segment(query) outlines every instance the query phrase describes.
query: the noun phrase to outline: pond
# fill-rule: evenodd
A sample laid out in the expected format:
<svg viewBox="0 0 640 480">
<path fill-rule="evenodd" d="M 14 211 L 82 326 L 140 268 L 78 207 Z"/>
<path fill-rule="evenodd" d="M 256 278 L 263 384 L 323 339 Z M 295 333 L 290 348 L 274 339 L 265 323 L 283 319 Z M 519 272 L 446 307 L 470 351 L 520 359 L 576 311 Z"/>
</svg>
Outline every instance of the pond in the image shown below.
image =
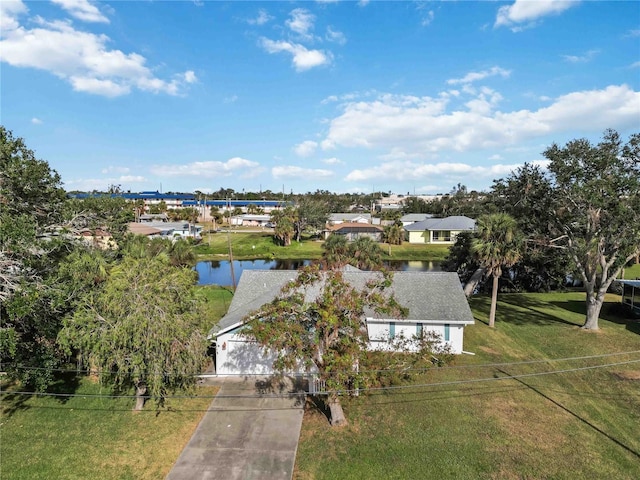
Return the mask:
<svg viewBox="0 0 640 480">
<path fill-rule="evenodd" d="M 195 268 L 199 276 L 198 285 L 213 285 L 232 286 L 231 270 L 229 261 L 214 261 L 203 261 L 196 264 Z M 236 285 L 239 280 L 243 270 L 296 270 L 303 266 L 311 264 L 311 260 L 233 260 L 233 267 Z M 428 272 L 441 271 L 440 261 L 408 261 L 392 260 L 385 263 L 391 270 L 400 271 L 411 271 Z"/>
</svg>

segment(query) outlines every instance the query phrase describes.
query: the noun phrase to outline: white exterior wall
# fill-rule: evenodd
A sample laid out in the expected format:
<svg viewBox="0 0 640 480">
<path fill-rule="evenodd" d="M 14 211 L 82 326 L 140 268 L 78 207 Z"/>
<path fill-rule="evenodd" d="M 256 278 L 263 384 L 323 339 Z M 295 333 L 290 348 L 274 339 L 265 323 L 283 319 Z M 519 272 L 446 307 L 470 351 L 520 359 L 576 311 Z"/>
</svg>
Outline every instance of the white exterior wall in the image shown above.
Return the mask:
<svg viewBox="0 0 640 480">
<path fill-rule="evenodd" d="M 261 346 L 231 331 L 219 336 L 216 341 L 216 375 L 271 375 L 277 373 L 273 368 L 273 363 L 276 358 L 275 354 L 269 352 L 265 355 Z M 388 345 L 390 326 L 389 321 L 367 321 L 368 334 L 370 339 L 369 346 L 370 350 L 390 350 Z M 449 331 L 449 339 L 446 343 L 450 346 L 452 354 L 460 354 L 463 350 L 463 337 L 464 325 L 450 324 Z M 417 334 L 417 322 L 411 322 L 397 321 L 395 325 L 395 336 L 403 335 L 407 339 Z M 445 324 L 431 324 L 423 323 L 423 333 L 428 331 L 438 333 L 444 342 Z M 303 367 L 298 370 L 290 373 L 307 373 Z"/>
<path fill-rule="evenodd" d="M 263 348 L 257 343 L 237 334 L 232 332 L 217 337 L 216 352 L 216 374 L 221 375 L 272 375 L 278 373 L 273 369 L 273 364 L 277 356 L 272 352 L 263 353 Z M 310 372 L 306 372 L 306 368 L 300 368 L 295 371 L 287 372 L 292 374 L 299 373 L 315 373 L 315 366 Z"/>
<path fill-rule="evenodd" d="M 389 321 L 368 321 L 367 326 L 369 338 L 369 348 L 373 350 L 390 350 L 388 342 L 390 338 L 390 325 Z M 449 324 L 449 339 L 446 343 L 450 346 L 452 353 L 459 354 L 463 352 L 463 339 L 464 325 L 454 324 Z M 394 334 L 397 338 L 401 335 L 408 339 L 417 334 L 417 328 L 418 322 L 411 322 L 399 321 L 395 323 Z M 423 332 L 433 332 L 439 335 L 443 342 L 445 341 L 445 324 L 436 324 L 422 323 Z"/>
<path fill-rule="evenodd" d="M 262 374 L 269 375 L 274 374 L 273 363 L 276 357 L 273 353 L 267 356 L 263 355 L 262 347 L 255 342 L 249 341 L 245 338 L 233 333 L 220 335 L 217 339 L 216 350 L 216 374 L 225 375 Z"/>
</svg>

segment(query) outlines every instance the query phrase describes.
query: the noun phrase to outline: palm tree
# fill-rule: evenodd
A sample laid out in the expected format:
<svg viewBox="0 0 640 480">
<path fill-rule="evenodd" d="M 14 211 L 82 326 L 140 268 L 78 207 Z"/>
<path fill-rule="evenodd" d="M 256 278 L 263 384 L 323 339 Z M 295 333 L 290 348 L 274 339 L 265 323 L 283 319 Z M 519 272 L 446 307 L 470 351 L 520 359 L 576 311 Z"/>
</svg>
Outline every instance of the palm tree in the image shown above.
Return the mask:
<svg viewBox="0 0 640 480">
<path fill-rule="evenodd" d="M 386 227 L 384 232 L 384 236 L 388 244 L 401 245 L 404 238 L 405 233 L 401 222 L 398 221 L 393 224 Z"/>
<path fill-rule="evenodd" d="M 357 268 L 364 270 L 376 270 L 382 267 L 383 263 L 382 260 L 383 252 L 379 244 L 370 237 L 362 236 L 349 245 L 349 250 L 350 258 L 349 263 Z"/>
<path fill-rule="evenodd" d="M 322 245 L 323 251 L 322 257 L 328 268 L 342 268 L 349 260 L 349 248 L 347 238 L 343 235 L 331 234 Z"/>
<path fill-rule="evenodd" d="M 521 257 L 522 238 L 517 228 L 517 224 L 514 218 L 504 213 L 497 213 L 479 217 L 477 221 L 477 237 L 473 239 L 471 248 L 473 253 L 477 256 L 479 262 L 493 278 L 491 305 L 489 319 L 489 327 L 495 327 L 495 316 L 499 278 L 502 274 L 502 267 L 512 267 Z"/>
</svg>

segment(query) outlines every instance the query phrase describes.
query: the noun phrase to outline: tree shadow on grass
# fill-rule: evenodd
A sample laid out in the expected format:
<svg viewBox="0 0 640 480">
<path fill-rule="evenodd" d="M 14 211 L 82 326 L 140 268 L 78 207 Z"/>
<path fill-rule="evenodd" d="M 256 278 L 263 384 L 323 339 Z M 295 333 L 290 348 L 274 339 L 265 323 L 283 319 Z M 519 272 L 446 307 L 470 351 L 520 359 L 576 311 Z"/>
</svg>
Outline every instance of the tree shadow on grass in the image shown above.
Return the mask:
<svg viewBox="0 0 640 480">
<path fill-rule="evenodd" d="M 553 325 L 558 323 L 573 326 L 580 326 L 580 324 L 565 318 L 562 314 L 565 308 L 563 303 L 546 302 L 527 295 L 517 294 L 503 294 L 498 296 L 498 303 L 496 311 L 496 325 L 503 323 L 517 325 Z M 487 297 L 474 299 L 474 309 L 480 311 L 488 317 L 488 313 L 490 306 L 490 299 Z M 476 318 L 477 320 L 488 325 L 488 321 Z"/>
<path fill-rule="evenodd" d="M 630 311 L 624 307 L 621 303 L 615 302 L 604 302 L 599 318 L 605 321 L 620 325 L 625 325 L 627 330 L 640 335 L 640 322 L 633 318 Z M 569 300 L 565 302 L 550 302 L 552 305 L 580 315 L 586 317 L 586 305 L 585 301 Z"/>
<path fill-rule="evenodd" d="M 21 388 L 19 384 L 3 383 L 1 387 L 2 391 L 6 392 L 2 397 L 2 415 L 10 416 L 19 411 L 27 410 L 33 407 L 28 401 L 34 397 L 49 396 L 55 399 L 59 403 L 63 405 L 68 402 L 73 394 L 75 394 L 80 384 L 80 374 L 77 372 L 60 372 L 55 374 L 53 383 L 40 395 L 34 391 L 29 391 L 26 393 L 11 393 L 11 391 L 16 392 L 27 392 Z"/>
</svg>

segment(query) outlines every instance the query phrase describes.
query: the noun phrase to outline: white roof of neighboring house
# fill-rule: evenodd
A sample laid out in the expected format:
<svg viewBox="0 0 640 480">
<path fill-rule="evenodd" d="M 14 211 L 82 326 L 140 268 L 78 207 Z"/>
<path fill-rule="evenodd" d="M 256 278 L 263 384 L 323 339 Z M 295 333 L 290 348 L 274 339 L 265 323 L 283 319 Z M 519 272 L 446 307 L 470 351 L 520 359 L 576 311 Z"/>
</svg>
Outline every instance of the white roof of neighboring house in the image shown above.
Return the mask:
<svg viewBox="0 0 640 480">
<path fill-rule="evenodd" d="M 352 222 L 358 219 L 364 219 L 370 222 L 371 218 L 371 213 L 331 213 L 329 216 L 329 222 L 340 222 L 338 221 L 346 222 Z"/>
<path fill-rule="evenodd" d="M 262 221 L 266 222 L 270 221 L 271 217 L 269 214 L 244 214 L 235 216 L 231 217 L 234 218 L 250 221 Z"/>
<path fill-rule="evenodd" d="M 471 231 L 475 230 L 475 220 L 465 216 L 449 216 L 451 217 L 439 218 L 430 218 L 408 225 L 404 227 L 406 231 L 433 231 L 437 230 L 452 231 Z"/>
<path fill-rule="evenodd" d="M 409 309 L 406 318 L 398 321 L 416 321 L 433 323 L 474 324 L 474 319 L 456 272 L 394 272 L 393 281 L 389 291 L 393 292 L 400 305 Z M 214 337 L 233 329 L 242 324 L 246 316 L 275 299 L 285 284 L 297 277 L 298 271 L 270 270 L 245 270 L 242 274 L 227 314 L 220 321 L 209 333 L 209 337 Z M 351 268 L 343 272 L 344 279 L 358 289 L 363 289 L 372 277 L 380 274 L 376 272 L 369 272 Z M 317 284 L 307 290 L 309 300 L 320 294 L 320 286 Z M 374 311 L 365 312 L 368 318 L 379 317 Z"/>
</svg>

